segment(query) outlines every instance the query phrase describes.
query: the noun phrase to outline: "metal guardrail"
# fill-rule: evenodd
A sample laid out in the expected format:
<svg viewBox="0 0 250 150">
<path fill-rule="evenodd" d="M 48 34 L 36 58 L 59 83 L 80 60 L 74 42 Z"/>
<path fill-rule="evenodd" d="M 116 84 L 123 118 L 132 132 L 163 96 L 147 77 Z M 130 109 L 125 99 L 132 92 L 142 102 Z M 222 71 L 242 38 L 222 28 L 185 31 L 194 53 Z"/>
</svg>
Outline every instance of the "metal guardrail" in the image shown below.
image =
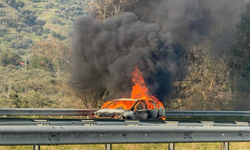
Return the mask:
<svg viewBox="0 0 250 150">
<path fill-rule="evenodd" d="M 58 116 L 56 115 L 63 116 L 87 116 L 96 111 L 98 110 L 96 109 L 42 109 L 22 108 L 13 108 L 15 109 L 7 108 L 0 108 L 0 115 L 51 115 Z M 166 116 L 177 116 L 175 117 L 182 116 L 188 116 L 192 117 L 196 116 L 203 117 L 249 117 L 250 115 L 250 111 L 166 111 Z"/>
<path fill-rule="evenodd" d="M 0 118 L 0 145 L 33 145 L 33 150 L 40 150 L 40 145 L 52 145 L 75 144 L 105 144 L 106 150 L 112 149 L 112 144 L 119 143 L 169 143 L 169 150 L 174 150 L 175 144 L 173 143 L 188 142 L 224 142 L 224 150 L 229 150 L 229 142 L 233 141 L 236 142 L 243 142 L 250 141 L 250 122 L 224 121 L 170 121 L 148 120 L 105 120 L 75 119 L 48 119 L 14 118 Z"/>
<path fill-rule="evenodd" d="M 99 144 L 104 143 L 107 150 L 112 149 L 112 144 L 115 143 L 169 143 L 169 150 L 174 150 L 175 142 L 223 142 L 226 147 L 224 150 L 229 150 L 229 141 L 250 141 L 250 126 L 249 122 L 225 121 L 179 121 L 140 120 L 101 120 L 79 119 L 42 119 L 20 118 L 0 118 L 0 145 L 33 145 L 33 150 L 40 150 L 40 145 L 49 145 L 72 144 Z"/>
<path fill-rule="evenodd" d="M 108 120 L 104 120 L 100 121 L 96 120 L 66 119 L 43 119 L 7 118 L 0 118 L 0 145 L 33 145 L 33 150 L 40 150 L 40 145 L 80 144 L 106 144 L 106 150 L 112 149 L 112 143 L 169 143 L 169 150 L 174 150 L 175 144 L 173 143 L 190 142 L 224 142 L 224 150 L 229 150 L 229 142 L 243 142 L 250 141 L 250 126 L 249 122 L 235 122 L 237 121 L 227 122 L 201 121 L 193 122 L 165 121 L 130 121 L 118 120 L 114 121 Z M 88 116 L 98 110 L 94 109 L 14 109 L 10 109 L 0 109 L 0 115 L 40 115 L 63 116 Z M 199 117 L 250 117 L 250 111 L 166 111 L 166 116 L 182 117 L 180 116 Z"/>
<path fill-rule="evenodd" d="M 0 129 L 2 125 L 3 126 L 183 126 L 200 127 L 204 126 L 215 127 L 221 127 L 225 126 L 230 127 L 242 127 L 240 126 L 250 127 L 250 122 L 244 121 L 245 122 L 235 121 L 173 121 L 151 120 L 111 120 L 97 119 L 93 120 L 89 119 L 51 119 L 19 118 L 0 118 Z"/>
<path fill-rule="evenodd" d="M 194 116 L 199 117 L 250 117 L 250 111 L 166 111 L 166 115 L 169 116 L 187 116 L 196 117 Z"/>
<path fill-rule="evenodd" d="M 250 142 L 250 127 L 229 127 L 225 126 L 221 127 L 210 127 L 202 126 L 204 127 L 186 126 L 168 126 L 164 125 L 162 126 L 104 126 L 106 127 L 98 126 L 31 126 L 32 127 L 24 126 L 1 126 L 0 131 L 0 145 L 49 145 L 72 144 L 88 144 L 131 143 L 170 143 L 197 142 Z"/>
<path fill-rule="evenodd" d="M 0 111 L 0 115 L 45 115 L 62 116 L 60 115 L 67 116 L 87 116 L 96 111 L 98 110 L 96 109 L 45 109 L 21 108 L 1 108 Z"/>
</svg>

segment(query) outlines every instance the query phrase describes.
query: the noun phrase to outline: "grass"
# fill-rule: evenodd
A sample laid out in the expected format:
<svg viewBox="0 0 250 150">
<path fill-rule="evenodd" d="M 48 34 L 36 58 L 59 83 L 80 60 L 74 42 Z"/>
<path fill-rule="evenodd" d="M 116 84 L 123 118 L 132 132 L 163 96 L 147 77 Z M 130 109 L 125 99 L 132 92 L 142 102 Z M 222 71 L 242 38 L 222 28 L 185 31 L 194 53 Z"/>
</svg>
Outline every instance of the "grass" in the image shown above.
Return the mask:
<svg viewBox="0 0 250 150">
<path fill-rule="evenodd" d="M 223 143 L 219 142 L 221 143 L 177 143 L 175 147 L 176 150 L 222 150 L 223 148 Z M 113 144 L 112 146 L 113 150 L 161 150 L 166 149 L 168 148 L 168 144 Z M 105 149 L 105 145 L 103 144 L 87 144 L 85 145 L 70 145 L 50 146 L 41 146 L 41 150 L 96 150 Z M 250 143 L 244 142 L 231 142 L 230 145 L 230 149 L 235 150 L 249 150 L 250 148 Z M 32 149 L 32 146 L 0 146 L 0 150 L 23 150 Z"/>
</svg>

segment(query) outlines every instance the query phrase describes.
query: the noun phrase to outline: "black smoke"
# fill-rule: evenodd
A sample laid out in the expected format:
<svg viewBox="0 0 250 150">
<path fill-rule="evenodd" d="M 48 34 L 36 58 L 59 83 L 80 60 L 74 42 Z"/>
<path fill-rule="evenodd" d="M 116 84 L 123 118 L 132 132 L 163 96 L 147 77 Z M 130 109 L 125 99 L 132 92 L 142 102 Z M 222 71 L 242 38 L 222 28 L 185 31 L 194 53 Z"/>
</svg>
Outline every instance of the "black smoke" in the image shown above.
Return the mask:
<svg viewBox="0 0 250 150">
<path fill-rule="evenodd" d="M 235 28 L 235 24 L 240 20 L 240 16 L 249 0 L 139 0 L 136 6 L 127 8 L 127 11 L 132 11 L 136 13 L 139 18 L 146 22 L 153 22 L 158 24 L 162 31 L 168 31 L 172 33 L 172 38 L 177 41 L 180 42 L 186 46 L 191 44 L 195 44 L 201 42 L 212 30 L 216 30 L 216 28 L 223 26 L 231 29 Z"/>
<path fill-rule="evenodd" d="M 142 72 L 151 92 L 161 94 L 170 91 L 170 85 L 172 77 L 177 73 L 178 69 L 176 62 L 178 56 L 173 47 L 173 43 L 170 32 L 162 32 L 157 25 L 152 23 L 150 24 L 139 21 L 137 17 L 134 13 L 122 13 L 114 18 L 109 18 L 102 22 L 90 17 L 84 17 L 76 21 L 74 41 L 73 45 L 74 55 L 74 62 L 77 71 L 74 74 L 74 78 L 80 83 L 82 83 L 89 88 L 99 91 L 106 89 L 111 92 L 120 93 L 117 95 L 124 93 L 130 93 L 132 86 L 131 80 L 133 71 L 135 66 L 138 66 Z"/>
<path fill-rule="evenodd" d="M 218 27 L 225 25 L 230 28 L 234 28 L 240 14 L 248 0 L 154 0 L 139 0 L 135 6 L 126 8 L 126 11 L 113 18 L 108 18 L 103 21 L 99 21 L 90 16 L 81 17 L 76 22 L 73 43 L 73 59 L 75 67 L 73 74 L 73 79 L 80 85 L 82 89 L 91 89 L 97 92 L 106 90 L 110 92 L 112 96 L 119 97 L 125 93 L 128 98 L 131 90 L 133 85 L 131 81 L 132 73 L 135 66 L 139 66 L 139 68 L 142 72 L 150 92 L 156 96 L 162 97 L 170 93 L 172 84 L 177 75 L 183 78 L 186 73 L 185 65 L 187 67 L 184 59 L 181 59 L 192 45 L 203 41 L 210 32 Z"/>
</svg>

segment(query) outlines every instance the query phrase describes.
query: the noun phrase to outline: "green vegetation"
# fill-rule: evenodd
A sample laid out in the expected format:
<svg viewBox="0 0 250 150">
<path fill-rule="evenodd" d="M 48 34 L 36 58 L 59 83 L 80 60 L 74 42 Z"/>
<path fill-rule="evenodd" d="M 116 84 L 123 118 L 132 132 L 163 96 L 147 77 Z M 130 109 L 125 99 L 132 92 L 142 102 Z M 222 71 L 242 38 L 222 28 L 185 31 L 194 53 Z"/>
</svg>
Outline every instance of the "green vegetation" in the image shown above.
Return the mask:
<svg viewBox="0 0 250 150">
<path fill-rule="evenodd" d="M 0 51 L 13 51 L 18 54 L 23 55 L 28 53 L 28 49 L 37 41 L 44 40 L 50 37 L 56 38 L 60 40 L 65 40 L 70 34 L 73 29 L 73 25 L 76 18 L 77 17 L 86 13 L 83 9 L 87 2 L 88 1 L 70 0 L 49 0 L 51 1 L 43 0 L 4 0 L 0 2 L 1 11 L 0 9 Z"/>
<path fill-rule="evenodd" d="M 71 37 L 75 19 L 80 16 L 87 14 L 83 8 L 87 5 L 88 1 L 70 0 L 4 0 L 0 2 L 0 63 L 0 97 L 1 107 L 27 107 L 31 108 L 35 107 L 92 108 L 98 108 L 103 103 L 102 98 L 108 93 L 95 94 L 90 90 L 83 90 L 73 84 L 75 84 L 71 79 L 71 73 L 74 68 L 71 56 Z M 250 5 L 246 5 L 246 10 L 241 16 L 239 23 L 235 26 L 235 30 L 228 29 L 222 24 L 220 28 L 213 29 L 202 43 L 196 44 L 189 48 L 189 53 L 182 57 L 189 63 L 188 72 L 184 80 L 177 80 L 173 84 L 173 90 L 171 94 L 164 98 L 164 103 L 167 109 L 198 110 L 249 110 L 250 104 L 250 98 L 249 94 L 250 86 L 250 63 L 249 43 L 250 27 L 249 29 L 250 19 L 249 15 L 250 9 Z M 91 3 L 94 8 L 102 5 Z"/>
<path fill-rule="evenodd" d="M 54 66 L 51 59 L 50 58 L 39 56 L 41 57 L 38 57 L 34 58 L 30 64 L 30 68 L 36 68 L 43 69 L 47 71 L 52 71 L 54 70 Z"/>
<path fill-rule="evenodd" d="M 0 58 L 1 62 L 0 61 L 1 66 L 5 66 L 5 67 L 9 65 L 20 65 L 21 61 L 22 61 L 20 56 L 12 52 L 3 52 L 0 54 Z"/>
<path fill-rule="evenodd" d="M 0 104 L 2 108 L 54 108 L 59 107 L 68 108 L 72 108 L 76 107 L 81 108 L 81 106 L 77 101 L 78 99 L 72 95 L 71 90 L 69 90 L 65 82 L 67 81 L 62 77 L 58 77 L 53 73 L 47 71 L 43 69 L 33 69 L 25 70 L 25 69 L 12 66 L 7 67 L 0 67 Z M 74 101 L 75 103 L 70 102 Z"/>
<path fill-rule="evenodd" d="M 70 50 L 68 42 L 76 17 L 83 15 L 86 13 L 83 9 L 87 2 L 88 1 L 70 0 L 4 0 L 0 2 L 0 77 L 0 107 L 3 108 L 83 108 L 85 107 L 81 100 L 70 87 L 70 74 L 66 69 L 72 66 L 70 62 Z"/>
</svg>

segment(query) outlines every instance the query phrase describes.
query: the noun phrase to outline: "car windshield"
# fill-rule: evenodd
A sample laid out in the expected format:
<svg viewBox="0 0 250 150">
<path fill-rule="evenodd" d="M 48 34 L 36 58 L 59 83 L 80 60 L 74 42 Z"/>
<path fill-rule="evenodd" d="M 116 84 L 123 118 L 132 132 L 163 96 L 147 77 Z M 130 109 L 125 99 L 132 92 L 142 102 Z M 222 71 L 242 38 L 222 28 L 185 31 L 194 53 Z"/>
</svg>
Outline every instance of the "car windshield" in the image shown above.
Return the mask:
<svg viewBox="0 0 250 150">
<path fill-rule="evenodd" d="M 107 105 L 102 107 L 102 108 L 111 109 L 131 109 L 134 105 L 136 102 L 137 101 L 132 101 L 126 100 L 128 101 L 124 100 L 116 100 L 118 101 L 113 101 L 111 102 Z"/>
</svg>

